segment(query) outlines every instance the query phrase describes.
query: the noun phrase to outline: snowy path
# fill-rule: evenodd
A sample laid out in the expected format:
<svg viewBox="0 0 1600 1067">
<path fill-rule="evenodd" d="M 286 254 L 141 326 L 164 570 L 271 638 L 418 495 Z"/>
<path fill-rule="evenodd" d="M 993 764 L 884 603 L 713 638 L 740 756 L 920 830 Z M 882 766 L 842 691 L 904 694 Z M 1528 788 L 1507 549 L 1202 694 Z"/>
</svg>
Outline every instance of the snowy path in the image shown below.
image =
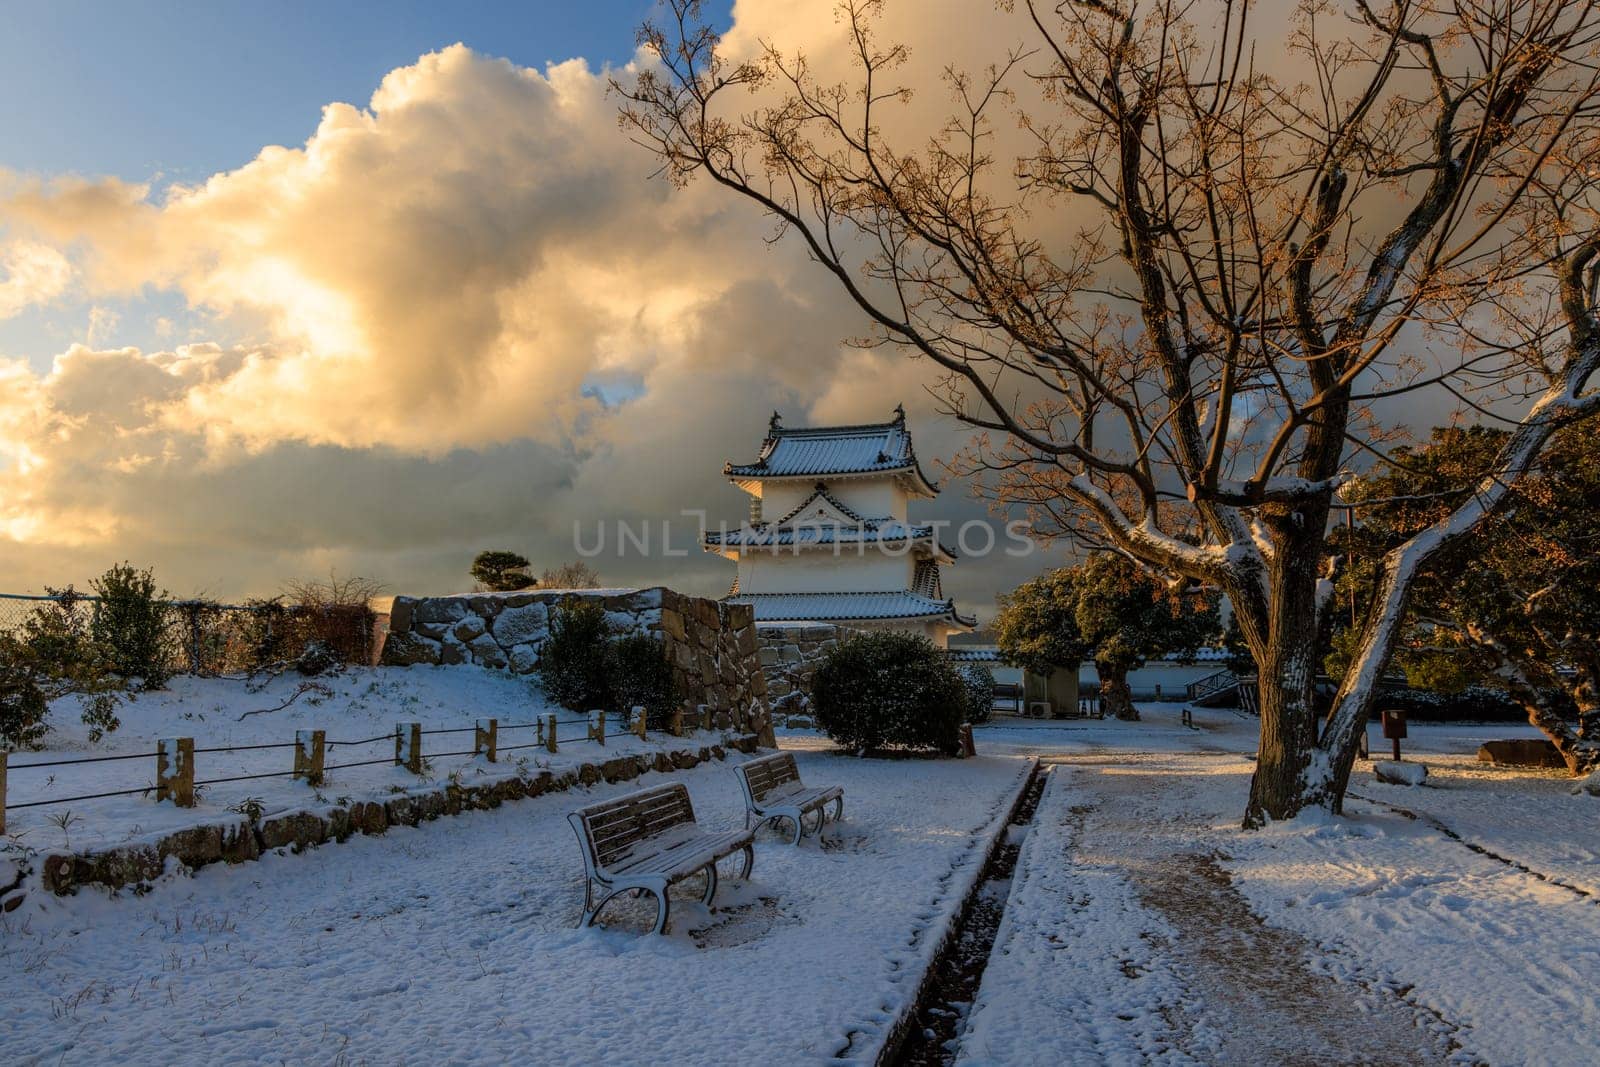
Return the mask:
<svg viewBox="0 0 1600 1067">
<path fill-rule="evenodd" d="M 1185 779 L 1162 776 L 1159 789 L 1151 789 L 1161 766 L 1108 768 L 1098 758 L 1092 767 L 1056 766 L 1022 857 L 1003 926 L 962 1051 L 961 1063 L 1002 1064 L 1039 1056 L 1113 1063 L 1438 1063 L 1446 1043 L 1415 1025 L 1415 1012 L 1391 997 L 1372 997 L 1308 968 L 1315 947 L 1294 933 L 1256 921 L 1228 876 L 1196 841 L 1197 820 L 1182 814 L 1193 807 L 1195 790 Z"/>
<path fill-rule="evenodd" d="M 1600 904 L 1463 847 L 1430 824 L 1354 799 L 1345 819 L 1304 819 L 1247 834 L 1235 824 L 1252 768 L 1248 759 L 1214 753 L 1123 754 L 1081 750 L 1060 757 L 1021 858 L 997 944 L 961 1045 L 960 1062 L 975 1064 L 1084 1059 L 1115 1063 L 1399 1063 L 1590 1064 L 1600 1060 L 1600 1008 L 1592 992 L 1600 978 Z M 1422 812 L 1470 837 L 1585 886 L 1595 884 L 1596 825 L 1560 782 L 1535 775 L 1482 774 L 1464 766 L 1435 789 L 1382 789 L 1360 771 L 1355 791 Z"/>
<path fill-rule="evenodd" d="M 580 891 L 578 855 L 563 814 L 575 805 L 625 788 L 548 796 L 290 856 L 170 878 L 141 899 L 87 892 L 62 900 L 34 893 L 19 911 L 0 918 L 0 1045 L 7 1065 L 67 1062 L 274 1063 L 801 1063 L 844 1056 L 871 1062 L 889 1024 L 914 991 L 933 942 L 976 874 L 988 833 L 998 830 L 1029 765 L 1017 759 L 876 762 L 802 752 L 801 771 L 808 780 L 845 785 L 846 817 L 827 847 L 759 843 L 753 885 L 725 884 L 723 900 L 740 906 L 710 917 L 690 904 L 675 908 L 675 934 L 655 939 L 628 929 L 575 932 Z M 727 764 L 671 776 L 688 785 L 704 825 L 737 825 L 742 808 Z M 800 993 L 772 993 L 779 982 Z"/>
</svg>

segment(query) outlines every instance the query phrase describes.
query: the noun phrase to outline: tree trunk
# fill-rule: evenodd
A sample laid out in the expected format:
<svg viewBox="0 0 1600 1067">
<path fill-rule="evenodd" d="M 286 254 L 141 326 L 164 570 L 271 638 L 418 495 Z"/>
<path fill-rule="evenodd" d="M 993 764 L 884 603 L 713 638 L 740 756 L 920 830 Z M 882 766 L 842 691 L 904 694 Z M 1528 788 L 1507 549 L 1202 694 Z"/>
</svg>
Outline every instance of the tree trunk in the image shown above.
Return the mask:
<svg viewBox="0 0 1600 1067">
<path fill-rule="evenodd" d="M 1097 662 L 1096 667 L 1100 683 L 1099 689 L 1102 712 L 1107 716 L 1126 721 L 1137 721 L 1141 717 L 1132 700 L 1131 689 L 1127 681 L 1127 670 L 1102 665 Z"/>
<path fill-rule="evenodd" d="M 1316 529 L 1310 516 L 1302 515 L 1277 545 L 1263 618 L 1251 620 L 1241 616 L 1241 624 L 1258 668 L 1260 732 L 1256 766 L 1244 820 L 1246 828 L 1257 828 L 1269 820 L 1291 819 L 1307 804 L 1318 731 L 1314 692 L 1319 665 L 1319 578 L 1317 553 L 1301 542 L 1312 539 L 1307 529 Z"/>
</svg>

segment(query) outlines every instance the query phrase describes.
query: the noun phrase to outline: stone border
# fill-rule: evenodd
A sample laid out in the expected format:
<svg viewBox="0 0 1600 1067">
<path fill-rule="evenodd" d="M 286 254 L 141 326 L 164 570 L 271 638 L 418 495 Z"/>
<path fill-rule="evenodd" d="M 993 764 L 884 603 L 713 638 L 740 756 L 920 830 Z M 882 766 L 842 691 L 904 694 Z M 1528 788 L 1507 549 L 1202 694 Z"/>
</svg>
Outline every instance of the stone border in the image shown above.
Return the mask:
<svg viewBox="0 0 1600 1067">
<path fill-rule="evenodd" d="M 985 875 L 991 868 L 1000 849 L 1009 836 L 1009 829 L 1023 805 L 1029 789 L 1035 778 L 1042 773 L 1039 759 L 1033 757 L 1029 770 L 1023 774 L 1016 790 L 991 831 L 969 885 L 961 892 L 959 904 L 951 911 L 933 943 L 932 951 L 926 957 L 924 968 L 909 997 L 883 1032 L 882 1042 L 873 1058 L 874 1067 L 889 1067 L 899 1055 L 909 1030 L 932 989 L 940 959 L 949 949 L 953 940 L 960 935 L 963 917 L 971 909 L 985 882 Z"/>
<path fill-rule="evenodd" d="M 650 771 L 667 773 L 726 758 L 728 749 L 750 754 L 759 748 L 756 734 L 724 735 L 722 743 L 650 754 L 629 754 L 598 762 L 586 762 L 558 773 L 546 769 L 530 775 L 513 775 L 481 784 L 448 783 L 409 791 L 387 798 L 279 812 L 260 819 L 204 824 L 169 833 L 154 841 L 78 853 L 53 852 L 37 857 L 40 889 L 56 895 L 73 895 L 79 886 L 100 885 L 115 890 L 131 886 L 142 895 L 172 860 L 192 870 L 218 862 L 237 863 L 257 860 L 263 853 L 287 850 L 296 853 L 327 843 L 341 843 L 356 834 L 382 834 L 391 826 L 410 826 L 466 811 L 497 808 L 506 802 L 595 784 L 631 781 Z M 17 859 L 18 875 L 10 885 L 0 887 L 0 911 L 11 912 L 23 902 L 33 872 L 27 860 Z"/>
</svg>

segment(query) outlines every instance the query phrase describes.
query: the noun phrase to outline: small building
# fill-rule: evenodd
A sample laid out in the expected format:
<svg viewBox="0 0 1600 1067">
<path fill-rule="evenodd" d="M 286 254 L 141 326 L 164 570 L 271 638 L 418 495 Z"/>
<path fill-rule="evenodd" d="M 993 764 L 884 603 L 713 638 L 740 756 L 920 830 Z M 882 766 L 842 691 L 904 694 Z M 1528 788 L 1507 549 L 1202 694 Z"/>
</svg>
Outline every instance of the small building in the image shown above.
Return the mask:
<svg viewBox="0 0 1600 1067">
<path fill-rule="evenodd" d="M 935 525 L 909 522 L 909 501 L 936 497 L 939 489 L 920 469 L 903 409 L 897 406 L 894 418 L 887 423 L 828 427 L 784 427 L 775 411 L 756 460 L 724 465 L 724 476 L 751 496 L 750 521 L 737 528 L 706 532 L 702 547 L 737 562 L 737 575 L 727 601 L 752 605 L 757 624 L 820 622 L 856 629 L 889 628 L 926 634 L 939 647 L 946 647 L 950 634 L 972 631 L 977 621 L 960 613 L 942 589 L 941 567 L 955 563 L 956 554 L 938 539 Z"/>
</svg>

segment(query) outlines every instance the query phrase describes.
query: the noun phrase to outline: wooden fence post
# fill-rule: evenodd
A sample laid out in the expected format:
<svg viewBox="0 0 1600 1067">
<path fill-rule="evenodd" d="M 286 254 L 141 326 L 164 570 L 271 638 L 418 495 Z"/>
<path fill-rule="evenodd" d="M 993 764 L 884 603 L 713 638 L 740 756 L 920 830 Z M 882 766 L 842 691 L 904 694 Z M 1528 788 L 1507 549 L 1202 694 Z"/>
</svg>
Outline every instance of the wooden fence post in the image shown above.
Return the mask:
<svg viewBox="0 0 1600 1067">
<path fill-rule="evenodd" d="M 309 786 L 318 787 L 323 783 L 325 755 L 325 730 L 297 730 L 294 760 L 293 778 L 305 780 Z"/>
<path fill-rule="evenodd" d="M 194 743 L 192 738 L 170 738 L 159 740 L 157 750 L 156 801 L 171 799 L 178 807 L 191 807 L 195 806 L 194 785 Z"/>
<path fill-rule="evenodd" d="M 701 721 L 700 725 L 703 730 L 710 731 L 714 729 L 714 713 L 709 705 L 703 704 L 698 707 L 701 713 Z"/>
<path fill-rule="evenodd" d="M 5 833 L 6 784 L 8 752 L 0 749 L 0 833 Z"/>
<path fill-rule="evenodd" d="M 493 718 L 481 719 L 476 720 L 474 735 L 474 755 L 484 755 L 488 762 L 497 762 L 497 719 Z"/>
<path fill-rule="evenodd" d="M 684 716 L 683 709 L 680 707 L 673 710 L 670 720 L 669 731 L 673 736 L 679 737 L 683 736 L 684 730 Z"/>
<path fill-rule="evenodd" d="M 419 722 L 397 724 L 395 734 L 395 764 L 405 766 L 411 773 L 420 775 L 422 770 L 421 737 L 421 726 Z"/>
<path fill-rule="evenodd" d="M 633 725 L 638 737 L 642 740 L 646 739 L 647 719 L 647 714 L 646 709 L 642 706 L 636 706 L 632 709 L 637 721 Z"/>
<path fill-rule="evenodd" d="M 604 746 L 605 740 L 605 712 L 601 710 L 592 710 L 589 714 L 589 721 L 587 731 L 587 738 Z"/>
<path fill-rule="evenodd" d="M 557 727 L 557 716 L 552 713 L 547 717 L 548 725 L 547 735 L 545 739 L 547 750 L 551 753 L 556 753 L 558 750 L 556 725 Z"/>
</svg>

